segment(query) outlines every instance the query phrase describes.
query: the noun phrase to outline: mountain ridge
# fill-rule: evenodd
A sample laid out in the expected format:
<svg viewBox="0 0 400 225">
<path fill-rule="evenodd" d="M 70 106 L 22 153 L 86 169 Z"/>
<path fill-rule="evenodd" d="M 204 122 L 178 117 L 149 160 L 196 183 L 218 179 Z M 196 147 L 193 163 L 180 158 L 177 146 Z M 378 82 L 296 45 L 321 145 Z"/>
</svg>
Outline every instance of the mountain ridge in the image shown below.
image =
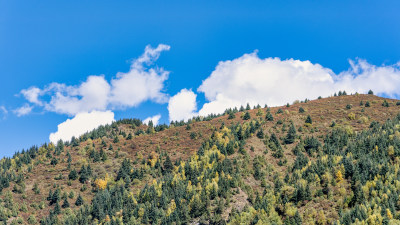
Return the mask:
<svg viewBox="0 0 400 225">
<path fill-rule="evenodd" d="M 309 163 L 320 159 L 316 152 L 322 151 L 322 144 L 329 134 L 338 130 L 344 130 L 351 138 L 374 125 L 374 121 L 384 124 L 387 119 L 395 118 L 399 111 L 397 100 L 377 97 L 373 95 L 354 94 L 323 98 L 285 106 L 248 109 L 236 112 L 228 110 L 222 115 L 195 119 L 185 123 L 174 122 L 169 126 L 161 125 L 156 127 L 144 125 L 138 120 L 130 119 L 118 121 L 111 125 L 100 128 L 65 143 L 45 144 L 32 150 L 35 156 L 26 163 L 21 161 L 29 151 L 17 154 L 13 159 L 4 158 L 0 161 L 2 165 L 1 174 L 10 174 L 8 187 L 2 188 L 1 219 L 9 223 L 21 220 L 25 223 L 31 223 L 33 214 L 36 221 L 42 220 L 42 224 L 49 224 L 68 216 L 83 206 L 73 204 L 81 196 L 85 203 L 94 207 L 93 202 L 104 189 L 109 190 L 122 184 L 140 205 L 140 192 L 173 174 L 180 175 L 179 168 L 186 168 L 185 163 L 195 162 L 203 157 L 214 157 L 218 158 L 211 167 L 229 159 L 229 162 L 239 161 L 243 167 L 243 171 L 232 165 L 241 177 L 233 178 L 236 183 L 227 190 L 229 198 L 220 193 L 210 200 L 211 212 L 202 213 L 190 211 L 187 222 L 212 223 L 235 222 L 235 218 L 240 217 L 245 213 L 255 214 L 245 207 L 255 207 L 260 193 L 276 188 L 276 176 L 293 175 L 297 171 L 290 171 L 299 157 L 294 150 L 297 146 L 305 143 L 308 137 L 312 141 L 320 144 L 313 153 L 304 152 Z M 327 212 L 321 216 L 320 210 L 310 221 L 325 220 L 320 224 L 332 224 L 342 218 L 333 208 L 336 204 L 327 198 L 318 200 L 316 188 L 311 185 L 313 201 L 305 200 L 294 205 L 294 199 L 282 205 L 274 207 L 274 212 L 269 217 L 276 216 L 280 218 L 277 224 L 301 217 L 304 224 L 308 223 L 305 217 L 307 210 L 314 208 L 322 208 Z M 91 224 L 97 222 L 107 224 L 121 220 L 128 223 L 122 213 L 108 211 L 107 215 L 91 213 L 92 218 L 87 222 Z M 148 218 L 147 223 L 173 223 L 167 219 L 174 214 L 177 203 L 170 201 L 160 213 L 162 221 Z M 212 175 L 203 188 L 214 185 L 215 180 L 223 175 Z M 64 200 L 69 201 L 69 206 L 55 214 L 56 209 Z M 295 136 L 293 140 L 287 140 L 288 130 L 295 126 Z M 121 175 L 124 164 L 129 164 L 131 169 L 128 176 Z M 222 153 L 220 148 L 227 150 L 230 142 L 234 143 L 232 153 Z M 60 194 L 53 205 L 51 198 L 54 190 L 59 190 Z M 88 165 L 91 171 L 89 176 L 82 182 L 83 171 L 87 171 Z M 344 190 L 352 190 L 350 182 L 342 181 Z M 147 222 L 143 215 L 134 220 L 139 223 Z M 225 202 L 231 201 L 223 210 L 219 209 L 221 202 Z M 286 191 L 293 195 L 293 187 L 288 184 Z M 71 173 L 74 169 L 78 178 L 71 180 Z M 7 200 L 11 198 L 13 207 L 7 207 Z M 238 130 L 246 130 L 242 138 Z M 269 121 L 268 114 L 272 115 L 273 121 Z M 131 180 L 126 177 L 142 177 Z M 279 144 L 273 145 L 274 137 Z M 216 149 L 206 143 L 217 145 Z M 72 197 L 64 195 L 74 192 Z M 306 123 L 308 116 L 313 120 Z M 175 165 L 169 165 L 167 158 Z M 143 206 L 146 212 L 150 206 Z M 211 152 L 209 156 L 203 152 Z M 256 176 L 257 170 L 262 171 Z M 194 202 L 197 195 L 193 194 Z M 336 186 L 330 188 L 335 191 Z M 125 176 L 125 179 L 116 179 Z"/>
</svg>

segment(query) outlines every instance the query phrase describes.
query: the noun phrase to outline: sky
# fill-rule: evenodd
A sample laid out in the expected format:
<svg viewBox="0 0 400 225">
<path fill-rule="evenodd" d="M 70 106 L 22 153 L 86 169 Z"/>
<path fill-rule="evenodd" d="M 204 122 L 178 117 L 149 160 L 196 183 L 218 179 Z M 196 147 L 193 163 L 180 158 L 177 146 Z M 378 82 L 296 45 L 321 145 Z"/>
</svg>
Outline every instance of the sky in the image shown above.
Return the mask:
<svg viewBox="0 0 400 225">
<path fill-rule="evenodd" d="M 99 125 L 123 118 L 140 118 L 146 122 L 167 123 L 172 120 L 186 120 L 194 116 L 223 112 L 225 108 L 239 106 L 248 102 L 254 104 L 282 105 L 297 99 L 326 97 L 339 90 L 364 93 L 371 89 L 379 96 L 399 98 L 400 94 L 400 2 L 396 1 L 178 1 L 21 1 L 0 0 L 0 156 L 11 156 L 14 152 L 50 141 L 67 140 L 73 135 L 78 135 Z"/>
</svg>

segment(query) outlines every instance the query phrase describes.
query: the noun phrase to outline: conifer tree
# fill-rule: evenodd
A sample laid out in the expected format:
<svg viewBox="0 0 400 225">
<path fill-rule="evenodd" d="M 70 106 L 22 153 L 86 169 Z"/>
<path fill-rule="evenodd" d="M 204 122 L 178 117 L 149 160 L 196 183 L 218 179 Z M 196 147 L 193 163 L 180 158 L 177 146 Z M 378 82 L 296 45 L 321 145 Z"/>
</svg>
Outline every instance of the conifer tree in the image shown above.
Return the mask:
<svg viewBox="0 0 400 225">
<path fill-rule="evenodd" d="M 285 142 L 286 144 L 290 144 L 294 143 L 294 141 L 296 137 L 296 131 L 295 127 L 293 123 L 291 123 L 291 125 L 287 134 L 286 139 L 285 137 Z"/>
<path fill-rule="evenodd" d="M 172 161 L 171 160 L 169 156 L 167 155 L 166 159 L 163 166 L 164 166 L 164 170 L 168 173 L 170 173 L 172 171 L 173 167 Z"/>
<path fill-rule="evenodd" d="M 83 205 L 84 201 L 81 195 L 79 193 L 79 195 L 75 203 L 76 206 L 80 206 Z"/>
<path fill-rule="evenodd" d="M 249 120 L 251 117 L 248 111 L 244 114 L 243 119 L 244 120 Z"/>
<path fill-rule="evenodd" d="M 66 208 L 70 207 L 69 203 L 67 198 L 64 198 L 64 201 L 62 205 L 62 208 Z"/>
<path fill-rule="evenodd" d="M 269 121 L 273 121 L 274 118 L 273 117 L 271 113 L 269 112 L 267 112 L 266 116 L 266 120 Z"/>
<path fill-rule="evenodd" d="M 312 120 L 310 115 L 308 115 L 306 119 L 305 123 L 312 124 Z"/>
<path fill-rule="evenodd" d="M 54 208 L 53 214 L 54 212 L 55 215 L 59 215 L 61 213 L 61 209 L 59 204 L 57 203 L 59 202 L 57 202 Z"/>
</svg>

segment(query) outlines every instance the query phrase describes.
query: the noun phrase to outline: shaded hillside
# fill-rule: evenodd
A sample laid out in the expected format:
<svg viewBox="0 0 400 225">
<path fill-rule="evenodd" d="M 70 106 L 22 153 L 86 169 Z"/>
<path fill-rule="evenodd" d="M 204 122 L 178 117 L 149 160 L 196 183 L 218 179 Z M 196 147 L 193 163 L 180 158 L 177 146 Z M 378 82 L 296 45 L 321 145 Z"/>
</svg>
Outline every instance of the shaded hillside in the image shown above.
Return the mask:
<svg viewBox="0 0 400 225">
<path fill-rule="evenodd" d="M 398 175 L 400 150 L 400 125 L 397 116 L 400 111 L 396 100 L 386 99 L 370 95 L 343 95 L 277 107 L 258 107 L 254 109 L 228 110 L 224 115 L 196 118 L 186 123 L 177 122 L 169 126 L 161 125 L 156 127 L 144 125 L 138 120 L 122 120 L 88 133 L 67 143 L 47 144 L 18 153 L 11 159 L 1 159 L 1 183 L 0 221 L 51 224 L 58 223 L 65 224 L 172 224 L 198 223 L 209 224 L 264 224 L 268 223 L 283 224 L 332 224 L 337 223 L 348 224 L 363 220 L 378 224 L 385 223 L 398 218 L 400 186 Z"/>
</svg>

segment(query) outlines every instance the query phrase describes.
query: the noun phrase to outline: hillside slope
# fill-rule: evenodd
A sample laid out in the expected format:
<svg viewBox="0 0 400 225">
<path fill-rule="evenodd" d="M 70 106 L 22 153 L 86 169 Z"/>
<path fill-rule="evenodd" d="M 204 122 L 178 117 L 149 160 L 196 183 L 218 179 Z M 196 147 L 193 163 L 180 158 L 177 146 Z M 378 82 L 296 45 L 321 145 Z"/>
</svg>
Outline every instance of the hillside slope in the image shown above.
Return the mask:
<svg viewBox="0 0 400 225">
<path fill-rule="evenodd" d="M 395 100 L 359 94 L 319 99 L 280 107 L 245 109 L 238 112 L 229 110 L 224 115 L 193 119 L 186 123 L 174 123 L 170 126 L 147 126 L 136 120 L 121 120 L 109 126 L 99 128 L 68 143 L 47 144 L 18 153 L 11 159 L 5 158 L 1 160 L 0 179 L 1 198 L 0 207 L 0 220 L 6 223 L 79 224 L 184 224 L 189 223 L 212 224 L 339 224 L 348 224 L 363 221 L 379 224 L 393 222 L 400 217 L 399 185 L 400 127 L 398 115 L 400 107 Z"/>
</svg>

